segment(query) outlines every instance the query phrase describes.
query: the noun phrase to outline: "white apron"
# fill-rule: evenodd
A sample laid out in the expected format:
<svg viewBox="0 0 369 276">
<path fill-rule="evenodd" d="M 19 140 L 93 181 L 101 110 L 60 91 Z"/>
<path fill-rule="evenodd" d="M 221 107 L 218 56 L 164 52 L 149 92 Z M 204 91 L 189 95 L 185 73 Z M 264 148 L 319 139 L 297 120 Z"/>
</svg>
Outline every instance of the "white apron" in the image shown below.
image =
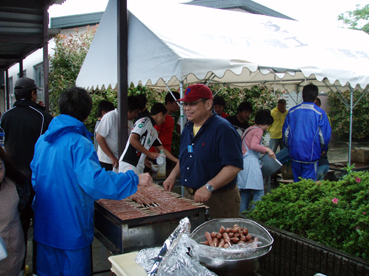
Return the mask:
<svg viewBox="0 0 369 276">
<path fill-rule="evenodd" d="M 249 149 L 246 144 L 245 139 L 248 131 L 242 139 L 242 141 L 245 146 L 247 150 L 243 157 L 243 170 L 238 173 L 237 180 L 237 184 L 239 189 L 244 189 L 263 190 L 264 186 L 262 174 L 261 169 L 261 163 L 259 157 L 260 153 Z M 262 141 L 259 142 L 262 144 Z M 254 127 L 253 129 L 258 127 Z"/>
</svg>

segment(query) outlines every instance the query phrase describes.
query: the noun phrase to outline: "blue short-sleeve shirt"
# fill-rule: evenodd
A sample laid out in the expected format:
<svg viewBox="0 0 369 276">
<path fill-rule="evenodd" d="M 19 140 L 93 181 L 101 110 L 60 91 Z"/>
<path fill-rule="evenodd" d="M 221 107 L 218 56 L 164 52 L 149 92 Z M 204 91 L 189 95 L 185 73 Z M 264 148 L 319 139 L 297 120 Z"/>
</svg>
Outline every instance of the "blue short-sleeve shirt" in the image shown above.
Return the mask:
<svg viewBox="0 0 369 276">
<path fill-rule="evenodd" d="M 181 185 L 192 188 L 200 188 L 217 175 L 224 166 L 231 165 L 243 169 L 241 140 L 239 135 L 231 124 L 226 120 L 217 115 L 213 112 L 212 116 L 203 124 L 195 137 L 193 134 L 193 123 L 189 121 L 186 125 L 181 136 L 179 160 L 180 160 Z M 236 184 L 237 177 L 225 186 L 223 188 Z"/>
</svg>

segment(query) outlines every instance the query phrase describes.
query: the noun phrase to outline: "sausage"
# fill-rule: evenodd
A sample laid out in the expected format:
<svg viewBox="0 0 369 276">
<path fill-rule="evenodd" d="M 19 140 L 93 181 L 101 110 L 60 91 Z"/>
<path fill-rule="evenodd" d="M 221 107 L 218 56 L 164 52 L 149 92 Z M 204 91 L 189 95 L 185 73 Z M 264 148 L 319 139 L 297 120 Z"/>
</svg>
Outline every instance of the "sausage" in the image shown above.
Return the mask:
<svg viewBox="0 0 369 276">
<path fill-rule="evenodd" d="M 211 237 L 211 234 L 209 232 L 205 232 L 205 236 L 210 246 L 214 247 L 214 245 L 213 241 Z"/>
<path fill-rule="evenodd" d="M 235 233 L 239 232 L 239 227 L 235 227 L 231 229 L 231 232 Z"/>
<path fill-rule="evenodd" d="M 234 243 L 237 243 L 239 240 L 239 238 L 235 237 L 234 237 L 230 240 Z"/>
<path fill-rule="evenodd" d="M 223 237 L 226 244 L 229 244 L 230 242 L 230 238 L 228 234 L 229 233 L 223 233 Z"/>
<path fill-rule="evenodd" d="M 217 247 L 219 243 L 219 241 L 217 237 L 215 237 L 214 239 L 213 237 L 213 242 L 215 247 Z"/>
<path fill-rule="evenodd" d="M 226 230 L 222 225 L 219 230 L 219 233 L 223 234 Z"/>
<path fill-rule="evenodd" d="M 224 247 L 225 243 L 225 240 L 222 238 L 219 243 L 218 247 Z"/>
</svg>

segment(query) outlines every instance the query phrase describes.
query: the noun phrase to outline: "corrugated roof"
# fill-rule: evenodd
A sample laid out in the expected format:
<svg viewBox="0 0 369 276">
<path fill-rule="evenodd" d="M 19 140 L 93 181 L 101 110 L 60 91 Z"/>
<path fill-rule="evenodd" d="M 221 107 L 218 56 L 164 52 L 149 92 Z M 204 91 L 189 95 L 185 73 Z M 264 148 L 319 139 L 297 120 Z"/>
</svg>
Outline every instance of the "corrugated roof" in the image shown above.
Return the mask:
<svg viewBox="0 0 369 276">
<path fill-rule="evenodd" d="M 196 5 L 221 9 L 236 9 L 238 8 L 251 13 L 256 14 L 265 15 L 280 18 L 294 20 L 294 19 L 281 13 L 250 0 L 195 0 L 186 4 Z"/>
<path fill-rule="evenodd" d="M 43 26 L 44 22 L 44 8 L 47 12 L 48 7 L 54 4 L 61 4 L 66 0 L 2 0 L 0 3 L 0 72 L 4 71 L 30 54 L 43 46 L 44 36 Z M 49 37 L 54 34 L 49 33 Z"/>
<path fill-rule="evenodd" d="M 53 28 L 58 28 L 62 29 L 76 27 L 81 26 L 94 25 L 99 23 L 104 12 L 96 12 L 94 13 L 82 14 L 66 16 L 51 18 L 50 27 Z"/>
</svg>

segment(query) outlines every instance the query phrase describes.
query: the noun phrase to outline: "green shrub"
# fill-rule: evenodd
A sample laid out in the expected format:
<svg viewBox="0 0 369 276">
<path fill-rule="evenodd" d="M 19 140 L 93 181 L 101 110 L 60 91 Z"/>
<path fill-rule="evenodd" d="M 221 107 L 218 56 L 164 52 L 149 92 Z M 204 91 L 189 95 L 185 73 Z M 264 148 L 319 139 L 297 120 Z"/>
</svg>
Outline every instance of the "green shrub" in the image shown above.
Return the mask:
<svg viewBox="0 0 369 276">
<path fill-rule="evenodd" d="M 337 182 L 304 180 L 296 183 L 288 184 L 281 184 L 279 188 L 273 190 L 271 193 L 264 196 L 261 201 L 256 203 L 256 208 L 248 215 L 254 218 L 262 221 L 269 225 L 274 226 L 297 234 L 362 258 L 369 259 L 369 172 L 353 172 Z"/>
<path fill-rule="evenodd" d="M 256 85 L 250 88 L 232 88 L 228 85 L 224 86 L 218 85 L 211 85 L 209 86 L 213 93 L 213 94 L 217 93 L 216 96 L 221 96 L 225 99 L 226 103 L 224 110 L 228 115 L 237 115 L 237 108 L 241 102 L 246 101 L 250 102 L 253 107 L 253 112 L 249 119 L 249 124 L 251 125 L 254 123 L 255 115 L 259 110 L 263 109 L 267 109 L 272 110 L 277 106 L 278 99 L 282 97 L 283 93 L 279 90 L 274 93 L 273 91 L 264 86 L 260 86 Z"/>
<path fill-rule="evenodd" d="M 344 105 L 344 104 L 337 95 L 341 95 L 336 93 L 330 92 L 328 95 L 328 101 L 330 108 L 329 114 L 331 121 L 332 133 L 337 134 L 339 139 L 344 140 L 348 140 L 350 131 L 350 109 Z M 369 103 L 367 97 L 360 98 L 362 95 L 362 93 L 358 91 L 354 91 L 353 98 L 353 102 L 358 104 L 354 107 L 353 112 L 353 124 L 352 139 L 360 140 L 369 137 L 369 121 L 366 114 L 369 114 Z M 347 103 L 350 103 L 350 91 L 346 91 L 341 94 Z M 360 99 L 358 103 L 357 102 Z"/>
</svg>

